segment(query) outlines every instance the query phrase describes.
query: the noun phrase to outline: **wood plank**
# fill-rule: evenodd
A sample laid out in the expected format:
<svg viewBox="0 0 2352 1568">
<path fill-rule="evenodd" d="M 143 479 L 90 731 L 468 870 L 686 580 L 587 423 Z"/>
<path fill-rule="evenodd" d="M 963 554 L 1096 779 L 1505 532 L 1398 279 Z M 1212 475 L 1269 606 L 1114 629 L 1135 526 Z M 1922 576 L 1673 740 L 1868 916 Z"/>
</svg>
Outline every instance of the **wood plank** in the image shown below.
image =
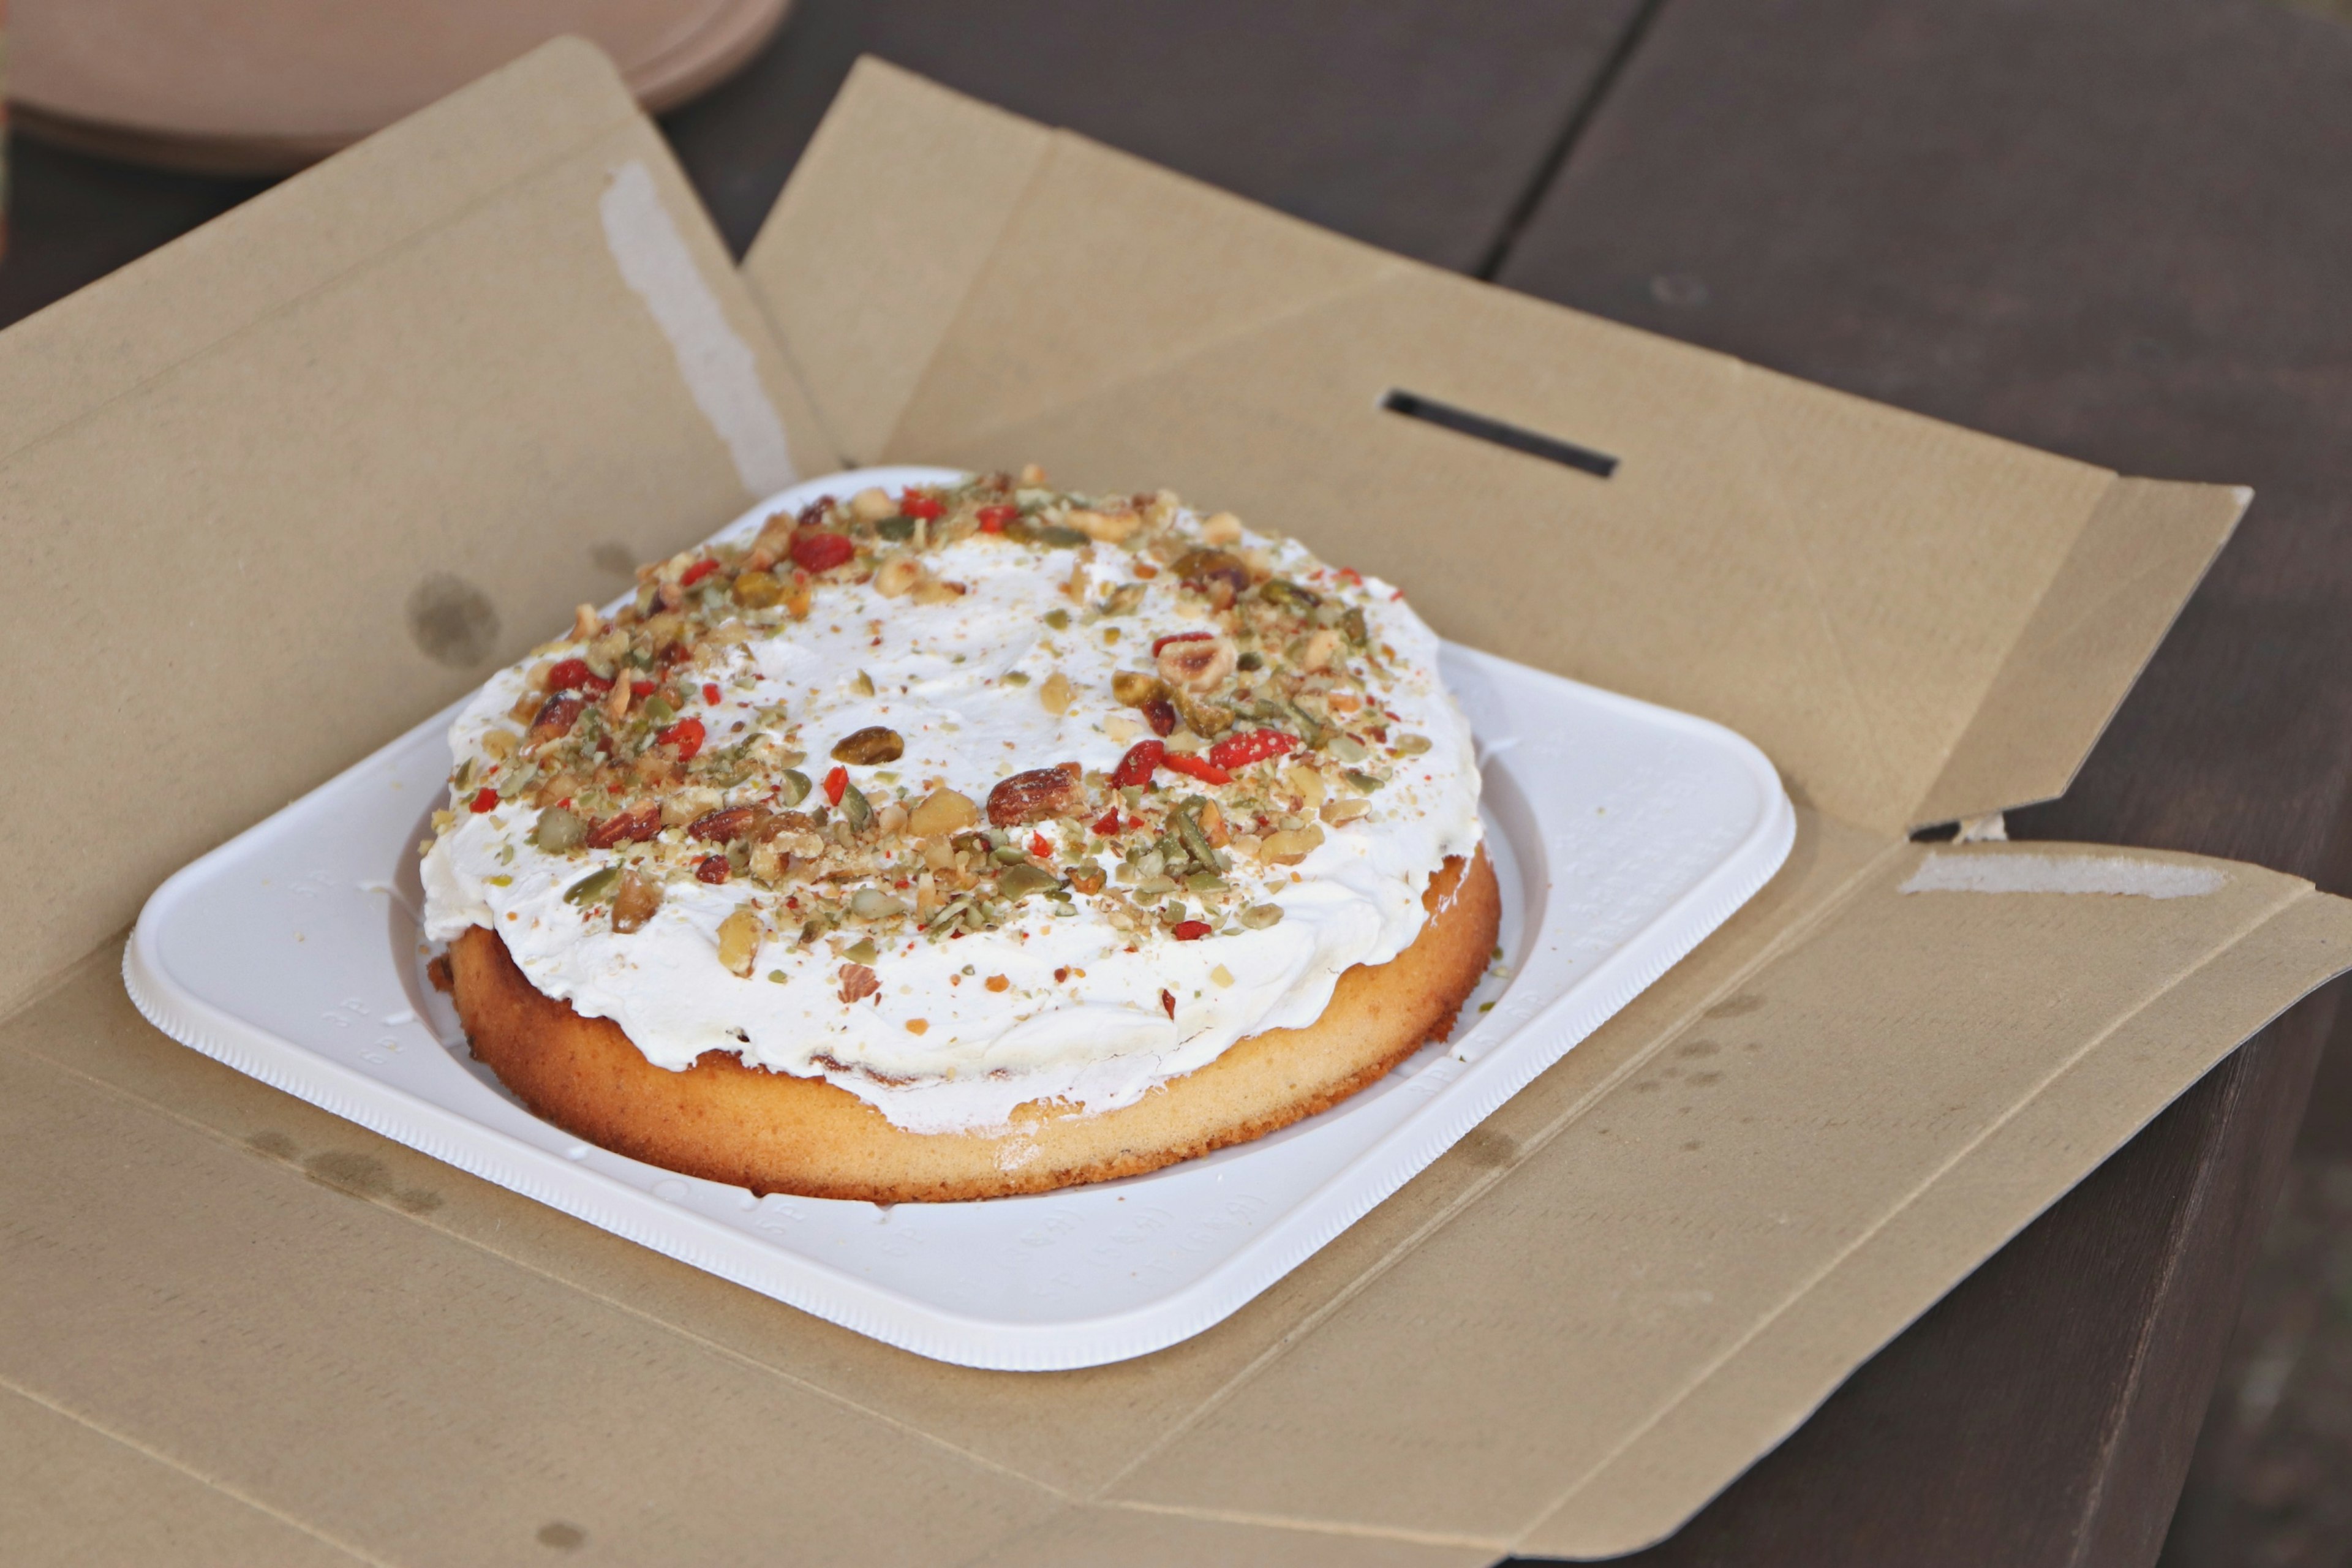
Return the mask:
<svg viewBox="0 0 2352 1568">
<path fill-rule="evenodd" d="M 1556 142 L 1639 6 L 1638 0 L 1586 0 L 1540 6 L 1461 7 L 1437 0 L 1395 0 L 1374 8 L 1336 0 L 1300 0 L 1272 9 L 1244 0 L 1149 0 L 1108 6 L 1074 0 L 1017 0 L 980 7 L 941 0 L 800 0 L 782 35 L 737 79 L 666 121 L 675 145 L 739 254 L 748 243 L 854 58 L 867 51 L 1024 115 L 1067 128 L 1353 237 L 1448 268 L 1478 266 L 1548 165 Z"/>
<path fill-rule="evenodd" d="M 2352 246 L 2352 204 L 2317 202 L 2352 155 L 2352 32 L 2265 4 L 2087 0 L 2042 6 L 1863 0 L 1668 0 L 1498 274 L 1506 284 L 1960 423 L 2142 474 L 2250 482 L 2256 506 L 2064 800 L 2011 816 L 2015 833 L 2195 848 L 2294 870 L 2341 890 L 2352 879 L 2352 304 L 2340 268 Z M 1675 1539 L 1638 1561 L 1917 1562 L 2134 1563 L 2155 1557 L 2336 1000 L 2332 989 L 2259 1037 L 1864 1369 L 1811 1423 Z"/>
</svg>

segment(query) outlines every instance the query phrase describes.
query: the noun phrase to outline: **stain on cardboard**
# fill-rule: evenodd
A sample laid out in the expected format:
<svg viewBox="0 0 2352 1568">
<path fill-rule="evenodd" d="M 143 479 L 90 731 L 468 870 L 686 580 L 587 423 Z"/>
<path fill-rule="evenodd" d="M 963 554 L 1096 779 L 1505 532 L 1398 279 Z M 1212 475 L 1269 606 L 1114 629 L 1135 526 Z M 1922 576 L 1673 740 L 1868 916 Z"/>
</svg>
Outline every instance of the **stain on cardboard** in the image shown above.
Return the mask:
<svg viewBox="0 0 2352 1568">
<path fill-rule="evenodd" d="M 591 554 L 592 563 L 603 571 L 621 576 L 633 576 L 639 558 L 627 545 L 615 542 L 608 542 L 595 546 Z"/>
<path fill-rule="evenodd" d="M 1759 994 L 1743 993 L 1708 1008 L 1704 1016 L 1709 1018 L 1730 1018 L 1748 1015 L 1761 1008 L 1767 1000 Z"/>
<path fill-rule="evenodd" d="M 354 1196 L 392 1205 L 412 1214 L 426 1213 L 440 1206 L 443 1201 L 437 1193 L 423 1187 L 395 1188 L 391 1173 L 373 1156 L 339 1151 L 325 1151 L 302 1161 L 302 1170 L 314 1180 Z"/>
<path fill-rule="evenodd" d="M 1724 1075 L 1718 1070 L 1705 1070 L 1693 1073 L 1688 1080 L 1689 1087 L 1701 1088 L 1708 1086 L 1719 1080 Z"/>
<path fill-rule="evenodd" d="M 292 1137 L 276 1131 L 262 1131 L 246 1139 L 248 1148 L 273 1160 L 297 1165 L 312 1180 L 364 1201 L 382 1203 L 415 1215 L 439 1208 L 444 1201 L 438 1193 L 424 1186 L 399 1187 L 390 1171 L 374 1156 L 342 1151 L 325 1151 L 304 1159 Z"/>
<path fill-rule="evenodd" d="M 576 1550 L 586 1542 L 587 1532 L 577 1525 L 562 1521 L 555 1521 L 543 1525 L 536 1532 L 536 1540 L 542 1545 L 563 1551 Z"/>
<path fill-rule="evenodd" d="M 1717 1054 L 1722 1049 L 1718 1043 L 1711 1039 L 1702 1037 L 1686 1042 L 1676 1047 L 1675 1055 L 1687 1058 L 1701 1058 Z"/>
<path fill-rule="evenodd" d="M 451 668 L 469 668 L 488 658 L 495 645 L 500 623 L 494 605 L 481 590 L 459 575 L 437 572 L 425 578 L 411 594 L 406 604 L 406 619 L 413 641 L 430 659 Z"/>
<path fill-rule="evenodd" d="M 1463 1158 L 1482 1168 L 1497 1169 L 1506 1168 L 1516 1163 L 1519 1152 L 1517 1143 L 1509 1135 L 1489 1127 L 1480 1126 L 1465 1135 L 1455 1147 Z"/>
</svg>

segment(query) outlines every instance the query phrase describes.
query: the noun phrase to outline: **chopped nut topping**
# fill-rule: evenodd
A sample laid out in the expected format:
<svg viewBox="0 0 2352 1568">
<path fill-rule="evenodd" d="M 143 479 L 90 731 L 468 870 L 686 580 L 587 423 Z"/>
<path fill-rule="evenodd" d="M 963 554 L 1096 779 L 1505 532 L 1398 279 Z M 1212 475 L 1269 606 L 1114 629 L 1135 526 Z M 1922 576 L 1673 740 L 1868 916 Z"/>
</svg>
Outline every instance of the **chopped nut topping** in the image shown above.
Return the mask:
<svg viewBox="0 0 2352 1568">
<path fill-rule="evenodd" d="M 615 932 L 629 933 L 641 929 L 658 909 L 663 900 L 659 883 L 631 870 L 623 875 L 613 896 L 612 924 Z"/>
<path fill-rule="evenodd" d="M 883 726 L 870 726 L 856 731 L 837 742 L 829 753 L 835 762 L 863 766 L 879 765 L 898 760 L 904 753 L 904 740 L 895 730 Z"/>
<path fill-rule="evenodd" d="M 1083 773 L 1077 763 L 1072 763 L 1015 774 L 1000 782 L 991 792 L 986 806 L 989 822 L 999 827 L 1015 826 L 1074 813 L 1081 803 L 1079 781 Z"/>
<path fill-rule="evenodd" d="M 1166 641 L 1158 652 L 1157 661 L 1160 679 L 1171 692 L 1204 693 L 1213 689 L 1235 670 L 1238 652 L 1231 639 L 1214 635 Z"/>
<path fill-rule="evenodd" d="M 749 905 L 737 909 L 721 922 L 717 932 L 719 962 L 728 970 L 740 978 L 750 978 L 762 934 L 759 914 Z"/>
</svg>

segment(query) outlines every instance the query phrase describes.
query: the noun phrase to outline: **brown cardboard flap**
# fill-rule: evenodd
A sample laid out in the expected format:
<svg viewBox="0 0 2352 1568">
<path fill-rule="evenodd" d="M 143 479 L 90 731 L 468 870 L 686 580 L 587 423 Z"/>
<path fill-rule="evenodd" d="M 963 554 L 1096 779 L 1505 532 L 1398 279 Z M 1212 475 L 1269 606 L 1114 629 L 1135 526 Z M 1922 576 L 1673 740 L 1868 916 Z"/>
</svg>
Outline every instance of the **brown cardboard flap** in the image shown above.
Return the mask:
<svg viewBox="0 0 2352 1568">
<path fill-rule="evenodd" d="M 1165 483 L 1403 582 L 1439 629 L 1512 657 L 1721 720 L 1758 741 L 1810 798 L 1853 821 L 1894 833 L 1958 800 L 1979 811 L 2038 796 L 2076 767 L 2194 579 L 2193 570 L 2113 571 L 2107 534 L 2151 510 L 2138 485 L 2110 504 L 2113 474 L 1897 411 L 1382 255 L 1062 132 L 1047 134 L 895 70 L 868 65 L 856 74 L 752 252 L 752 285 L 829 401 L 859 410 L 853 449 L 891 458 L 1003 467 L 1041 459 L 1064 481 L 1123 489 Z M 1614 459 L 1608 478 L 1389 412 L 1400 391 Z M 907 216 L 937 200 L 959 234 L 950 268 L 892 259 Z M 897 315 L 879 363 L 858 361 L 840 323 Z M 2212 547 L 2210 510 L 2190 512 L 2190 544 L 2163 546 L 2168 567 Z M 2101 642 L 2097 658 L 2053 658 L 2065 636 Z"/>
<path fill-rule="evenodd" d="M 0 655 L 16 675 L 0 699 L 36 818 L 80 827 L 28 840 L 0 917 L 0 1007 L 125 923 L 162 876 L 419 720 L 566 623 L 572 604 L 617 592 L 635 562 L 683 546 L 830 452 L 671 155 L 599 54 L 569 41 L 551 46 L 0 335 L 0 524 L 18 581 L 59 585 L 89 613 L 9 618 Z M 104 714 L 102 737 L 56 721 L 59 713 Z"/>
<path fill-rule="evenodd" d="M 0 1344 L 0 1382 L 380 1561 L 441 1561 L 564 1521 L 605 1542 L 797 1543 L 803 1552 L 1055 1563 L 1116 1542 L 1120 1561 L 1333 1563 L 1345 1547 L 1406 1563 L 1488 1560 L 1508 1550 L 1616 1552 L 1667 1531 L 1791 1426 L 1850 1370 L 2271 1013 L 2352 959 L 2352 907 L 2274 873 L 2189 858 L 2056 846 L 1933 849 L 1881 841 L 1808 811 L 1790 871 L 1687 961 L 1392 1198 L 1223 1325 L 1149 1359 L 1065 1374 L 982 1373 L 921 1361 L 781 1307 L 398 1147 L 170 1044 L 135 1017 L 103 952 L 0 1030 L 0 1101 L 14 1176 L 0 1275 L 42 1281 L 44 1313 Z M 2170 894 L 1977 890 L 1986 885 L 2136 887 Z M 104 1324 L 107 1355 L 76 1353 L 89 1324 Z"/>
<path fill-rule="evenodd" d="M 845 466 L 870 463 L 881 451 L 977 273 L 991 257 L 1051 141 L 1045 130 L 1012 114 L 947 91 L 868 58 L 856 63 L 852 83 L 880 74 L 896 79 L 896 91 L 845 93 L 821 123 L 803 160 L 822 159 L 837 178 L 789 183 L 741 265 L 751 288 L 772 310 Z M 902 94 L 921 101 L 923 112 L 902 113 L 895 100 Z M 898 199 L 869 200 L 875 185 L 887 185 Z M 845 253 L 860 258 L 854 272 L 837 263 Z"/>
<path fill-rule="evenodd" d="M 2088 751 L 2074 741 L 2101 732 L 2246 510 L 2252 492 L 2241 487 L 2125 479 L 2108 488 L 1990 686 L 1942 773 L 1913 813 L 1912 826 L 1952 821 L 2062 795 Z"/>
<path fill-rule="evenodd" d="M 0 1386 L 0 1537 L 15 1564 L 171 1563 L 187 1568 L 350 1568 L 355 1558 L 297 1523 L 245 1500 L 129 1442 L 29 1395 Z"/>
<path fill-rule="evenodd" d="M 1806 933 L 1641 1052 L 1556 1123 L 1525 1132 L 1508 1173 L 1115 1486 L 1113 1497 L 1247 1517 L 1384 1525 L 1400 1533 L 1477 1535 L 1539 1552 L 1612 1555 L 1663 1537 L 1801 1419 L 1845 1374 L 2288 1001 L 2352 963 L 2352 906 L 2287 877 L 2212 862 L 2062 846 L 1962 851 L 2064 881 L 2186 874 L 2206 891 L 2174 898 L 2045 891 L 1903 890 L 1940 851 L 1891 849 Z M 1357 1433 L 1346 1466 L 1324 1462 L 1328 1433 Z"/>
</svg>

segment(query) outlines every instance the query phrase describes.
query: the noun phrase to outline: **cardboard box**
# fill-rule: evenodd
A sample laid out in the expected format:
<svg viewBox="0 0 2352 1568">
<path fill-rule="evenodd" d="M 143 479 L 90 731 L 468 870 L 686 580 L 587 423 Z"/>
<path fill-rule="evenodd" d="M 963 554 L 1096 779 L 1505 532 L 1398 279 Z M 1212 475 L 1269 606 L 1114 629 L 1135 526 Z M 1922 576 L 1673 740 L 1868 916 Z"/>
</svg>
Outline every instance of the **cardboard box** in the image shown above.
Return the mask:
<svg viewBox="0 0 2352 1568">
<path fill-rule="evenodd" d="M 2260 1025 L 2352 961 L 2352 906 L 2258 868 L 2106 847 L 1913 844 L 1905 831 L 2058 794 L 2247 502 L 2242 489 L 2137 480 L 1933 423 L 1391 258 L 869 63 L 854 75 L 739 276 L 657 137 L 598 55 L 554 44 L 0 336 L 0 521 L 26 602 L 4 630 L 11 733 L 34 805 L 0 921 L 0 1533 L 58 1558 L 173 1553 L 226 1561 L 538 1562 L 551 1545 L 613 1561 L 1483 1563 L 1505 1552 L 1601 1556 L 1663 1537 L 1796 1425 L 1851 1371 Z M 133 1015 L 114 973 L 122 929 L 160 877 L 450 700 L 645 558 L 684 545 L 793 475 L 894 458 L 995 466 L 1041 460 L 1066 484 L 1172 485 L 1399 580 L 1447 635 L 1737 726 L 1781 765 L 1803 819 L 1788 869 L 1717 936 L 1405 1189 L 1229 1321 L 1160 1355 L 1081 1373 L 1005 1375 L 931 1364 L 810 1319 L 437 1165 L 171 1045 Z M 1616 459 L 1608 478 L 1394 412 L 1397 392 Z"/>
</svg>

